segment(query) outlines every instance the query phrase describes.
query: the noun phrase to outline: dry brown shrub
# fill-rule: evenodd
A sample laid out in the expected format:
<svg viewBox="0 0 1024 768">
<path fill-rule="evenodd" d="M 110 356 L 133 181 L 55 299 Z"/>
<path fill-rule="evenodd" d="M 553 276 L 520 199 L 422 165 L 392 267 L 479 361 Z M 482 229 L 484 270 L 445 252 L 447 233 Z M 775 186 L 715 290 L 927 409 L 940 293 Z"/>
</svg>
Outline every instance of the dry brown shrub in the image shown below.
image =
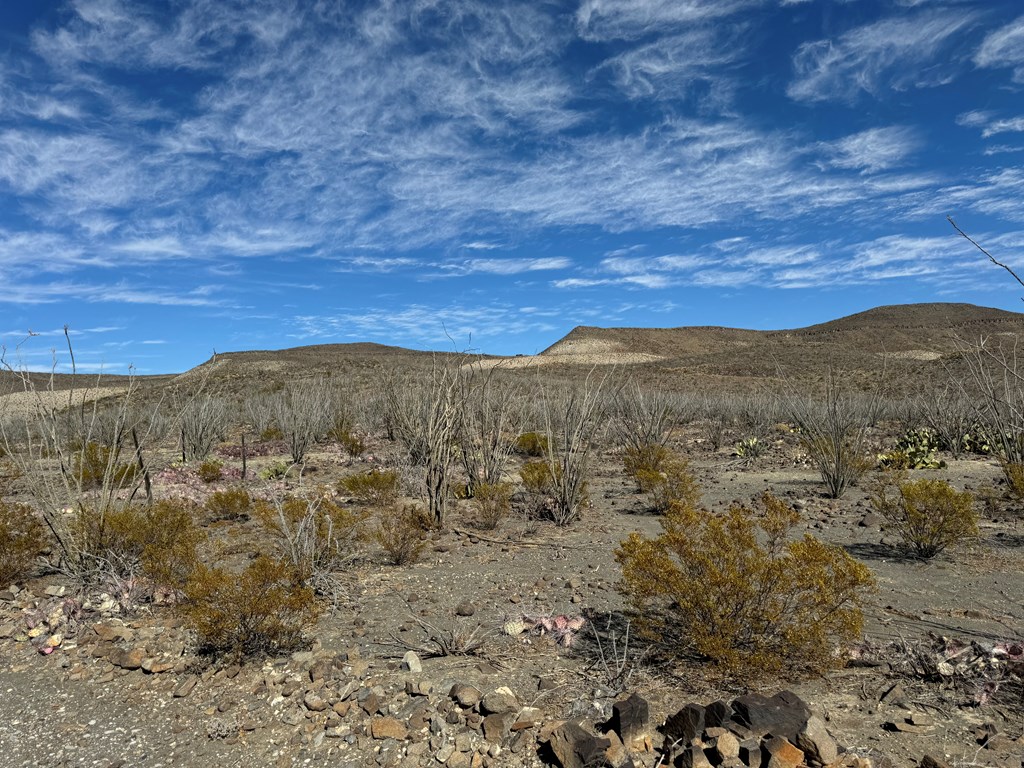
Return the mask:
<svg viewBox="0 0 1024 768">
<path fill-rule="evenodd" d="M 517 439 L 515 445 L 516 452 L 523 456 L 534 457 L 541 457 L 547 455 L 549 447 L 549 443 L 547 435 L 541 432 L 528 432 L 520 435 Z"/>
<path fill-rule="evenodd" d="M 398 472 L 394 470 L 374 470 L 368 472 L 352 475 L 339 481 L 339 491 L 346 493 L 363 503 L 375 507 L 382 507 L 394 504 L 398 494 L 399 482 Z"/>
<path fill-rule="evenodd" d="M 261 554 L 239 574 L 223 568 L 211 568 L 201 564 L 185 587 L 186 602 L 183 607 L 184 616 L 197 635 L 201 647 L 208 651 L 237 657 L 288 652 L 302 646 L 304 631 L 313 624 L 319 613 L 312 588 L 305 585 L 302 578 L 290 564 Z"/>
<path fill-rule="evenodd" d="M 205 501 L 205 508 L 213 520 L 237 520 L 247 516 L 252 506 L 252 499 L 246 488 L 237 487 L 216 491 Z"/>
<path fill-rule="evenodd" d="M 410 504 L 397 509 L 382 512 L 378 527 L 374 534 L 374 538 L 383 549 L 389 563 L 399 566 L 410 565 L 417 561 L 426 545 L 424 537 L 425 530 L 430 527 L 431 521 L 429 515 L 418 505 Z"/>
<path fill-rule="evenodd" d="M 181 589 L 197 565 L 196 548 L 205 536 L 196 524 L 192 505 L 184 500 L 160 500 L 149 507 L 129 506 L 107 509 L 103 513 L 87 508 L 80 509 L 75 520 L 76 533 L 99 576 L 129 577 L 141 574 L 155 585 Z"/>
<path fill-rule="evenodd" d="M 623 571 L 622 588 L 636 612 L 639 626 L 675 654 L 700 657 L 714 662 L 725 674 L 744 681 L 786 670 L 822 671 L 837 664 L 836 644 L 853 641 L 860 635 L 863 620 L 862 603 L 875 582 L 868 568 L 837 547 L 829 546 L 810 536 L 786 543 L 785 537 L 798 520 L 797 514 L 781 501 L 767 493 L 762 497 L 763 515 L 759 517 L 745 506 L 735 505 L 723 517 L 680 503 L 672 504 L 662 520 L 663 533 L 651 540 L 634 532 L 615 553 Z"/>
<path fill-rule="evenodd" d="M 221 461 L 214 459 L 206 459 L 197 467 L 197 475 L 204 483 L 214 483 L 221 479 L 223 466 Z"/>
<path fill-rule="evenodd" d="M 360 556 L 366 535 L 362 525 L 368 516 L 364 512 L 347 509 L 334 501 L 322 490 L 306 498 L 291 496 L 270 501 L 259 501 L 254 506 L 254 514 L 274 537 L 281 559 L 290 564 L 297 576 L 323 594 L 337 594 L 342 587 L 335 575 L 342 571 Z"/>
<path fill-rule="evenodd" d="M 625 470 L 628 476 L 634 479 L 640 492 L 650 492 L 652 488 L 649 483 L 650 479 L 657 476 L 662 470 L 663 465 L 670 455 L 670 450 L 666 446 L 660 444 L 645 444 L 641 446 L 626 446 L 623 459 Z"/>
<path fill-rule="evenodd" d="M 44 528 L 31 508 L 25 504 L 7 503 L 0 499 L 0 587 L 5 587 L 28 576 L 36 559 L 45 546 Z"/>
<path fill-rule="evenodd" d="M 931 479 L 908 480 L 904 472 L 882 476 L 871 490 L 870 501 L 874 509 L 885 518 L 903 541 L 905 546 L 917 556 L 925 559 L 932 558 L 951 545 L 978 535 L 977 515 L 974 509 L 974 499 L 970 491 L 959 492 L 943 480 Z"/>
<path fill-rule="evenodd" d="M 476 509 L 475 523 L 484 530 L 496 530 L 510 514 L 511 508 L 512 486 L 506 483 L 478 483 L 475 488 L 473 502 Z"/>
</svg>

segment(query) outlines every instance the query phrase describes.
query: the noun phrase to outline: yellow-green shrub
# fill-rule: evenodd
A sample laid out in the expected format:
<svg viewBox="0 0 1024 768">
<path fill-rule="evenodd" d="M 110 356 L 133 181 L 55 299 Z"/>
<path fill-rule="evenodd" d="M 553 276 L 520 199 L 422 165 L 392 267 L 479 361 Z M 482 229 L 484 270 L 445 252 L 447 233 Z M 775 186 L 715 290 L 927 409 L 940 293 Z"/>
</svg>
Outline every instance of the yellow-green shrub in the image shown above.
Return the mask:
<svg viewBox="0 0 1024 768">
<path fill-rule="evenodd" d="M 399 509 L 383 511 L 380 517 L 379 525 L 373 536 L 383 549 L 389 563 L 400 566 L 412 564 L 418 560 L 426 544 L 423 534 L 431 522 L 426 514 L 418 505 L 406 505 Z"/>
<path fill-rule="evenodd" d="M 781 501 L 767 493 L 761 498 L 765 513 L 759 517 L 745 506 L 735 505 L 722 517 L 686 504 L 673 503 L 661 520 L 663 532 L 652 540 L 635 533 L 621 544 L 615 555 L 623 570 L 622 587 L 644 631 L 662 640 L 678 655 L 694 655 L 714 662 L 725 673 L 741 680 L 791 669 L 823 671 L 836 663 L 835 644 L 854 640 L 860 634 L 863 620 L 862 601 L 875 582 L 869 570 L 842 550 L 809 536 L 786 543 L 785 538 L 799 516 Z"/>
<path fill-rule="evenodd" d="M 5 502 L 0 498 L 0 587 L 5 587 L 16 581 L 29 575 L 35 560 L 45 546 L 44 529 L 31 508 L 26 505 Z"/>
<path fill-rule="evenodd" d="M 205 502 L 205 507 L 207 511 L 214 520 L 236 520 L 247 516 L 252 505 L 252 498 L 246 489 L 241 487 L 235 487 L 214 492 Z"/>
<path fill-rule="evenodd" d="M 351 475 L 339 481 L 339 491 L 346 493 L 362 503 L 376 507 L 383 507 L 394 503 L 398 494 L 398 473 L 394 470 L 375 470 L 367 472 Z"/>
<path fill-rule="evenodd" d="M 547 435 L 541 432 L 528 432 L 520 435 L 516 440 L 515 449 L 521 455 L 532 457 L 541 457 L 547 455 L 549 444 Z"/>
<path fill-rule="evenodd" d="M 181 589 L 197 565 L 196 548 L 203 538 L 203 532 L 196 526 L 192 506 L 183 500 L 161 500 L 148 507 L 129 505 L 107 509 L 104 513 L 86 507 L 76 512 L 76 536 L 87 556 L 94 561 L 98 571 L 110 571 L 119 576 L 130 576 L 139 571 L 156 585 Z"/>
<path fill-rule="evenodd" d="M 973 496 L 968 491 L 960 492 L 943 480 L 933 479 L 908 480 L 904 472 L 881 478 L 870 493 L 870 501 L 874 509 L 888 521 L 891 527 L 901 538 L 907 548 L 921 558 L 932 558 L 949 546 L 979 534 Z"/>
<path fill-rule="evenodd" d="M 206 650 L 239 657 L 260 654 L 275 654 L 294 650 L 302 645 L 304 631 L 314 623 L 319 612 L 312 589 L 304 584 L 302 578 L 290 564 L 261 554 L 240 573 L 234 573 L 226 569 L 199 566 L 185 588 L 186 601 L 182 609 L 186 620 L 195 631 L 201 647 Z"/>
<path fill-rule="evenodd" d="M 642 492 L 648 492 L 652 490 L 649 484 L 650 480 L 661 472 L 665 461 L 670 457 L 670 450 L 662 444 L 646 444 L 641 446 L 628 446 L 625 450 L 623 460 L 626 473 L 636 481 L 638 490 Z"/>
<path fill-rule="evenodd" d="M 197 473 L 200 479 L 206 483 L 213 483 L 221 479 L 223 464 L 221 461 L 214 459 L 207 459 L 202 462 L 197 469 Z"/>
<path fill-rule="evenodd" d="M 506 483 L 478 483 L 474 490 L 473 502 L 476 509 L 476 522 L 479 527 L 489 531 L 498 528 L 508 516 L 511 510 L 512 487 Z"/>
<path fill-rule="evenodd" d="M 132 483 L 138 474 L 138 467 L 133 463 L 118 461 L 119 455 L 108 446 L 90 441 L 74 453 L 72 463 L 73 480 L 84 489 L 92 489 L 106 486 L 115 488 L 124 487 Z"/>
<path fill-rule="evenodd" d="M 1024 464 L 1009 462 L 1002 462 L 1001 467 L 1005 476 L 1010 493 L 1017 499 L 1024 499 Z"/>
<path fill-rule="evenodd" d="M 688 506 L 696 506 L 700 503 L 701 495 L 695 479 L 689 470 L 688 460 L 668 450 L 659 462 L 661 469 L 658 471 L 639 469 L 636 476 L 638 483 L 652 494 L 653 508 L 658 512 L 666 512 L 672 503 L 681 503 Z"/>
<path fill-rule="evenodd" d="M 551 493 L 554 482 L 554 477 L 549 463 L 545 461 L 527 461 L 521 468 L 520 475 L 523 486 L 526 491 L 533 494 L 546 495 Z"/>
</svg>

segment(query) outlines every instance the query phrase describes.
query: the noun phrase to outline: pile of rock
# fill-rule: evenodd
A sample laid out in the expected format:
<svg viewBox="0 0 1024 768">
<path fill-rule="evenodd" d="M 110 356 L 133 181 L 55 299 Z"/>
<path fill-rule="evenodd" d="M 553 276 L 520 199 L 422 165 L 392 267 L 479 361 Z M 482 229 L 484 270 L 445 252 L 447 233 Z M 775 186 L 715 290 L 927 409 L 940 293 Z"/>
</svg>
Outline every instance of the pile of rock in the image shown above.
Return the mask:
<svg viewBox="0 0 1024 768">
<path fill-rule="evenodd" d="M 659 729 L 663 737 L 657 764 L 682 768 L 802 768 L 830 767 L 871 768 L 871 761 L 842 751 L 820 718 L 795 694 L 785 691 L 770 697 L 752 694 L 739 697 L 730 702 L 718 701 L 706 706 L 692 703 L 670 716 Z M 590 735 L 579 723 L 564 723 L 549 734 L 546 743 L 550 758 L 563 768 L 581 768 L 595 764 L 626 768 L 649 764 L 652 745 L 648 703 L 635 694 L 614 705 L 611 721 L 605 725 L 603 736 Z"/>
</svg>

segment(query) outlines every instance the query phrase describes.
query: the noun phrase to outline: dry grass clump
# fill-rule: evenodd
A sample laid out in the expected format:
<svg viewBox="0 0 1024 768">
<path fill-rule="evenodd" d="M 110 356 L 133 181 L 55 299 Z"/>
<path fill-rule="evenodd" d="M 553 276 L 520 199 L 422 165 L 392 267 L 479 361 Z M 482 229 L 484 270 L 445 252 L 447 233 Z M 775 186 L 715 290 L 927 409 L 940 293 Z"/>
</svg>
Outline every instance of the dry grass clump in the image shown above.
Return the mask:
<svg viewBox="0 0 1024 768">
<path fill-rule="evenodd" d="M 860 635 L 863 621 L 862 603 L 875 582 L 868 568 L 837 547 L 829 546 L 810 536 L 787 543 L 786 536 L 798 520 L 798 514 L 780 500 L 766 493 L 761 500 L 765 512 L 760 516 L 745 506 L 735 505 L 722 517 L 683 503 L 673 503 L 662 519 L 663 532 L 652 540 L 635 533 L 621 544 L 615 555 L 623 570 L 622 588 L 636 612 L 641 629 L 662 642 L 674 654 L 698 657 L 712 661 L 725 673 L 742 681 L 787 670 L 824 670 L 836 664 L 835 644 L 853 641 Z"/>
<path fill-rule="evenodd" d="M 960 492 L 943 480 L 933 479 L 908 480 L 904 472 L 881 478 L 872 490 L 869 498 L 874 509 L 885 518 L 903 541 L 906 548 L 918 557 L 926 559 L 932 558 L 951 545 L 978 535 L 977 515 L 974 509 L 974 498 L 969 491 Z"/>
<path fill-rule="evenodd" d="M 383 507 L 394 504 L 398 494 L 399 484 L 398 472 L 394 470 L 375 470 L 364 473 L 356 474 L 343 478 L 338 485 L 339 491 L 346 493 L 362 503 L 375 507 Z"/>
<path fill-rule="evenodd" d="M 45 537 L 43 527 L 30 507 L 24 504 L 8 503 L 0 500 L 0 587 L 5 587 L 29 574 L 36 559 L 45 546 Z"/>
<path fill-rule="evenodd" d="M 209 652 L 222 653 L 237 657 L 290 652 L 302 645 L 304 632 L 316 619 L 319 613 L 313 590 L 290 564 L 261 554 L 240 573 L 234 573 L 224 568 L 198 567 L 185 590 L 184 617 L 197 634 L 200 647 Z"/>
<path fill-rule="evenodd" d="M 221 520 L 238 520 L 248 516 L 252 505 L 252 499 L 246 488 L 237 487 L 216 491 L 205 501 L 205 509 L 214 521 Z"/>
<path fill-rule="evenodd" d="M 426 545 L 424 534 L 431 524 L 430 516 L 419 506 L 410 504 L 397 509 L 382 512 L 378 527 L 373 536 L 382 548 L 389 563 L 398 566 L 411 565 L 419 559 Z"/>
</svg>

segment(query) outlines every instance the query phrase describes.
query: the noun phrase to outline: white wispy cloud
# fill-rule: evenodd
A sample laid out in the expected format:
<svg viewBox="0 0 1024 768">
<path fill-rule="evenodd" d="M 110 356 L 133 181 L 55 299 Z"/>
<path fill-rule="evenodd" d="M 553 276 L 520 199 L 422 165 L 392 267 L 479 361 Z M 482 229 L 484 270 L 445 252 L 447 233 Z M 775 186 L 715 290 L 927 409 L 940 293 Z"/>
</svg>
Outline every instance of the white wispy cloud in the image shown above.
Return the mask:
<svg viewBox="0 0 1024 768">
<path fill-rule="evenodd" d="M 1013 68 L 1013 81 L 1024 84 L 1024 15 L 1012 22 L 988 34 L 975 54 L 974 61 L 979 67 L 998 68 Z"/>
<path fill-rule="evenodd" d="M 575 15 L 581 36 L 592 39 L 637 38 L 655 29 L 707 21 L 731 15 L 759 4 L 759 0 L 584 0 Z"/>
<path fill-rule="evenodd" d="M 889 126 L 869 129 L 843 138 L 825 146 L 825 152 L 830 155 L 830 163 L 836 167 L 860 170 L 865 173 L 873 173 L 904 165 L 907 157 L 919 148 L 922 144 L 913 128 L 902 126 Z"/>
<path fill-rule="evenodd" d="M 962 9 L 936 8 L 883 19 L 846 32 L 833 39 L 825 39 L 801 44 L 793 59 L 795 77 L 787 89 L 788 95 L 797 101 L 851 100 L 861 93 L 877 94 L 884 89 L 904 89 L 938 84 L 947 80 L 958 65 L 957 56 L 949 56 L 948 48 L 975 22 L 976 14 Z"/>
<path fill-rule="evenodd" d="M 981 134 L 986 138 L 1002 133 L 1011 132 L 1024 132 L 1024 116 L 990 121 Z"/>
</svg>

